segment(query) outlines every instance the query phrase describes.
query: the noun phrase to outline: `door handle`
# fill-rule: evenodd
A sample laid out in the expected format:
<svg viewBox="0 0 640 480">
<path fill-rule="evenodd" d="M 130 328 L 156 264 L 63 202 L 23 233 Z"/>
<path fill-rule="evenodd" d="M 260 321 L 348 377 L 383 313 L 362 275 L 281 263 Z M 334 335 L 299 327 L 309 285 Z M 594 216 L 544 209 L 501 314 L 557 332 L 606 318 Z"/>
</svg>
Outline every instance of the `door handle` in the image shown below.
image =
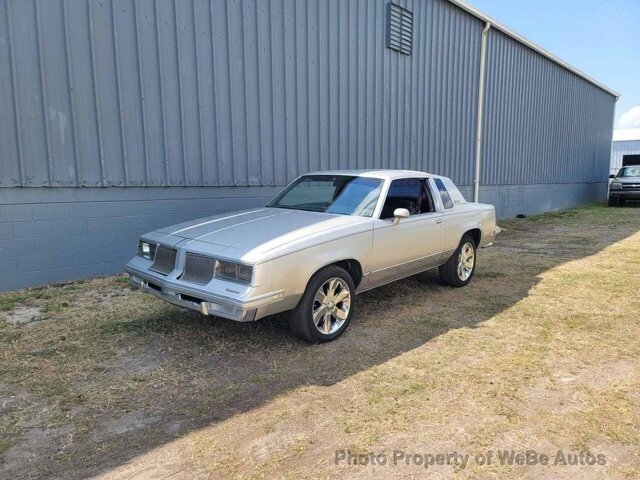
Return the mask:
<svg viewBox="0 0 640 480">
<path fill-rule="evenodd" d="M 443 223 L 442 222 L 442 219 L 438 218 L 440 219 L 436 219 L 436 223 L 439 224 Z"/>
</svg>

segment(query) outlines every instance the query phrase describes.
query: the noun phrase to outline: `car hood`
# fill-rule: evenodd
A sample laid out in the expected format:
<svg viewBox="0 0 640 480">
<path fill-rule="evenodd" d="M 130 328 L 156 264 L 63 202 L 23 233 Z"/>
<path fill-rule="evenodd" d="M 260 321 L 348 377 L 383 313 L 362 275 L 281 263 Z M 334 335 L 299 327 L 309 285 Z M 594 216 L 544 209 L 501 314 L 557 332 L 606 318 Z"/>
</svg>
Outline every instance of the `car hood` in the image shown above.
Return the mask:
<svg viewBox="0 0 640 480">
<path fill-rule="evenodd" d="M 268 207 L 229 213 L 195 220 L 160 229 L 158 232 L 170 237 L 191 240 L 186 245 L 192 244 L 197 245 L 208 244 L 220 247 L 230 247 L 229 252 L 265 254 L 288 245 L 295 245 L 304 240 L 311 240 L 317 237 L 330 237 L 341 235 L 347 228 L 361 226 L 360 231 L 365 224 L 369 224 L 371 219 L 355 216 L 350 216 Z"/>
</svg>

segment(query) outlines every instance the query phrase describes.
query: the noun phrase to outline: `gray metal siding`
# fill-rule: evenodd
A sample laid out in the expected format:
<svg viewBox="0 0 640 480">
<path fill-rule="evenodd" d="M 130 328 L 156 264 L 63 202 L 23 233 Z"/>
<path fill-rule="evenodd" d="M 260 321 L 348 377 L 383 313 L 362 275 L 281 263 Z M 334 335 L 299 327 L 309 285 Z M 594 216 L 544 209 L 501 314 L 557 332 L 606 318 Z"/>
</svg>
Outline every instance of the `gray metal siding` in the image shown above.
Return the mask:
<svg viewBox="0 0 640 480">
<path fill-rule="evenodd" d="M 608 174 L 609 156 L 615 99 L 609 94 L 497 30 L 490 30 L 487 51 L 487 75 L 481 183 L 490 185 L 601 182 Z"/>
<path fill-rule="evenodd" d="M 55 188 L 0 189 L 0 291 L 16 289 L 36 285 L 121 272 L 125 264 L 135 253 L 138 238 L 142 233 L 175 223 L 228 211 L 263 206 L 277 193 L 279 187 L 171 187 L 132 187 L 124 189 L 94 187 L 90 188 Z M 480 201 L 494 204 L 499 218 L 512 217 L 521 213 L 532 214 L 576 206 L 588 202 L 606 199 L 607 183 L 594 184 L 564 184 L 485 186 L 481 191 Z M 460 188 L 467 199 L 473 197 L 473 187 Z"/>
<path fill-rule="evenodd" d="M 0 0 L 0 187 L 54 187 L 58 188 L 0 188 L 0 290 L 118 272 L 134 253 L 138 235 L 158 227 L 219 212 L 264 205 L 285 184 L 300 173 L 331 168 L 411 168 L 451 176 L 469 200 L 472 196 L 481 32 L 485 22 L 445 0 L 399 0 L 395 3 L 413 12 L 413 42 L 411 56 L 386 49 L 386 0 Z M 500 217 L 558 209 L 605 198 L 615 97 L 507 35 L 491 29 L 488 39 L 484 141 L 480 200 L 495 204 Z"/>
<path fill-rule="evenodd" d="M 138 238 L 141 234 L 164 226 L 228 211 L 264 206 L 277 192 L 277 187 L 202 187 L 196 188 L 132 187 L 125 189 L 95 188 L 56 188 L 0 189 L 0 291 L 46 283 L 120 272 L 126 263 L 135 253 Z"/>
<path fill-rule="evenodd" d="M 612 145 L 611 156 L 611 164 L 610 162 L 611 173 L 616 174 L 621 167 L 622 167 L 624 154 L 640 154 L 640 140 L 631 140 L 629 141 L 614 141 Z"/>
<path fill-rule="evenodd" d="M 376 167 L 410 168 L 435 171 L 452 176 L 458 182 L 471 183 L 481 21 L 443 0 L 397 2 L 414 13 L 413 53 L 403 56 L 385 47 L 386 0 L 253 0 L 194 0 L 3 0 L 0 4 L 0 64 L 0 104 L 1 134 L 0 186 L 101 186 L 282 185 L 304 172 L 329 168 Z"/>
<path fill-rule="evenodd" d="M 571 208 L 594 202 L 602 202 L 606 200 L 608 187 L 607 181 L 598 183 L 555 183 L 511 185 L 484 185 L 480 191 L 480 202 L 495 205 L 497 219 L 504 219 L 513 218 L 520 214 L 531 215 Z M 473 199 L 473 185 L 459 187 L 465 199 Z"/>
</svg>

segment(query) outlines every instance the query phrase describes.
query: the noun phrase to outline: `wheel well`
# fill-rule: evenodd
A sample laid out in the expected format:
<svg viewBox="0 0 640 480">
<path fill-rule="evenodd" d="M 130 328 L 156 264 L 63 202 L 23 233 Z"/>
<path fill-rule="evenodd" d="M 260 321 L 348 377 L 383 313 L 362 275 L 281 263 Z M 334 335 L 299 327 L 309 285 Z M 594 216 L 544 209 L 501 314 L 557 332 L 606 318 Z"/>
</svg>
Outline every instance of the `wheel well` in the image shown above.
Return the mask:
<svg viewBox="0 0 640 480">
<path fill-rule="evenodd" d="M 480 243 L 481 239 L 481 230 L 476 228 L 477 229 L 472 229 L 464 233 L 467 234 L 471 235 L 475 243 L 476 247 L 478 247 Z"/>
<path fill-rule="evenodd" d="M 357 288 L 359 284 L 362 279 L 362 269 L 361 265 L 357 260 L 353 259 L 348 259 L 335 262 L 330 265 L 335 265 L 340 267 L 347 271 L 351 276 L 355 286 Z"/>
</svg>

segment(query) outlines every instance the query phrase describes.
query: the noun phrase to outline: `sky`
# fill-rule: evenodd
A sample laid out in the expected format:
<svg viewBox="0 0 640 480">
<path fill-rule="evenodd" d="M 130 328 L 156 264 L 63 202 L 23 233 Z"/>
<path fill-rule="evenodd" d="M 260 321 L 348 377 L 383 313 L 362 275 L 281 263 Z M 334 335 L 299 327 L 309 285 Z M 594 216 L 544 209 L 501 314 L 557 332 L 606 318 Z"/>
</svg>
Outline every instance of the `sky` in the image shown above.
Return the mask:
<svg viewBox="0 0 640 480">
<path fill-rule="evenodd" d="M 616 105 L 615 137 L 640 135 L 640 0 L 466 0 L 474 7 L 617 92 L 621 95 Z"/>
</svg>

